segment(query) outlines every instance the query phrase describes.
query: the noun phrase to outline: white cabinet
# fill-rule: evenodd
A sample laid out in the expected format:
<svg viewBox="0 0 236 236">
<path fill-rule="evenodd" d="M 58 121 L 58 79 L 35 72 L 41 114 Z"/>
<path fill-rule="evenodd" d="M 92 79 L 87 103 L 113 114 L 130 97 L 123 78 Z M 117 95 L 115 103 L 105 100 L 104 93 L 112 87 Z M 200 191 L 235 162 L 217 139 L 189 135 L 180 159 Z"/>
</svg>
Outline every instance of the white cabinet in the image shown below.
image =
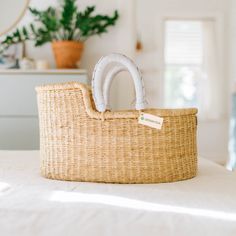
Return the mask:
<svg viewBox="0 0 236 236">
<path fill-rule="evenodd" d="M 0 150 L 26 150 L 39 149 L 39 134 L 37 104 L 35 87 L 40 85 L 52 83 L 56 83 L 72 81 L 76 81 L 88 84 L 87 74 L 85 70 L 55 70 L 37 71 L 7 70 L 1 71 L 0 69 Z"/>
</svg>

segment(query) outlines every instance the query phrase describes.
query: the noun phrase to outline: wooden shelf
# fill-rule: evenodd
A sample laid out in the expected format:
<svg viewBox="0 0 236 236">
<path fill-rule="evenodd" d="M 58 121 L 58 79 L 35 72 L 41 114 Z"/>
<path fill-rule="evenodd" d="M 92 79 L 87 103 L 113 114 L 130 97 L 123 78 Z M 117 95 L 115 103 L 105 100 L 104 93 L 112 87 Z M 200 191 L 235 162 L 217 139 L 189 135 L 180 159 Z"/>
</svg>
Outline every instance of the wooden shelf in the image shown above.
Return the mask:
<svg viewBox="0 0 236 236">
<path fill-rule="evenodd" d="M 0 69 L 0 73 L 1 75 L 6 74 L 8 75 L 13 74 L 36 74 L 34 75 L 40 74 L 38 75 L 45 74 L 55 75 L 59 74 L 73 75 L 86 75 L 87 73 L 87 71 L 83 69 L 57 69 L 39 70 L 34 69 L 30 70 L 12 69 Z"/>
</svg>

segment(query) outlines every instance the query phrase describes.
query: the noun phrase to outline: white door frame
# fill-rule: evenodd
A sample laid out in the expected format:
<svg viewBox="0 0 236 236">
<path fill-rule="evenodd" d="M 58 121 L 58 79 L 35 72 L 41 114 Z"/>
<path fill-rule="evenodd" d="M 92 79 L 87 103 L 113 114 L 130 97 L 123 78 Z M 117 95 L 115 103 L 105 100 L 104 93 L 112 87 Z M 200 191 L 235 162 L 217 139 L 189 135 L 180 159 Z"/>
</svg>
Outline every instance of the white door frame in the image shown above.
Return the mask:
<svg viewBox="0 0 236 236">
<path fill-rule="evenodd" d="M 161 88 L 160 95 L 162 104 L 164 104 L 164 94 L 165 60 L 165 24 L 166 20 L 196 20 L 200 21 L 209 20 L 214 20 L 216 23 L 217 37 L 218 47 L 219 63 L 221 66 L 219 70 L 221 74 L 220 78 L 222 79 L 221 83 L 228 81 L 229 83 L 227 63 L 228 59 L 227 50 L 225 50 L 225 47 L 227 39 L 224 35 L 227 35 L 224 30 L 224 22 L 225 22 L 223 13 L 217 12 L 213 12 L 205 11 L 207 12 L 199 11 L 168 11 L 160 16 L 161 23 L 161 27 L 158 31 L 161 35 L 159 39 L 160 45 L 160 76 L 161 80 L 160 82 Z M 228 102 L 230 98 L 226 99 L 225 104 L 226 108 L 227 106 L 226 117 L 228 117 L 229 111 Z M 228 84 L 226 84 L 223 89 L 225 89 L 226 94 L 228 94 Z M 228 78 L 228 80 L 226 79 L 224 78 Z"/>
</svg>

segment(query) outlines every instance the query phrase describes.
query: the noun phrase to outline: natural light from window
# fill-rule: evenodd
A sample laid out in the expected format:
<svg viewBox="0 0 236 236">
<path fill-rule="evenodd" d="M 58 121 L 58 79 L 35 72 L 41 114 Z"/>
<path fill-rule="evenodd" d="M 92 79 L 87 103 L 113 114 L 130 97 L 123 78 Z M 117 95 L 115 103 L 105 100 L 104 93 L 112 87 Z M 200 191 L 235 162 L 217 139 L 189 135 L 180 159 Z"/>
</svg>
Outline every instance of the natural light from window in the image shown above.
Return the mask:
<svg viewBox="0 0 236 236">
<path fill-rule="evenodd" d="M 10 189 L 10 185 L 9 184 L 4 182 L 0 182 L 0 196 L 4 194 L 4 193 Z"/>
<path fill-rule="evenodd" d="M 170 108 L 193 107 L 198 107 L 198 95 L 197 90 L 199 78 L 203 76 L 202 66 L 203 50 L 203 42 L 202 23 L 201 21 L 179 20 L 169 20 L 165 22 L 165 93 L 165 106 Z"/>
<path fill-rule="evenodd" d="M 204 209 L 192 207 L 188 207 L 175 205 L 166 204 L 143 201 L 119 196 L 103 194 L 97 194 L 76 192 L 54 191 L 49 199 L 50 201 L 61 202 L 74 203 L 72 202 L 80 203 L 99 204 L 112 206 L 114 207 L 127 208 L 135 210 L 141 210 L 153 212 L 161 212 L 181 214 L 204 217 L 215 219 L 228 221 L 232 221 L 236 222 L 236 214 L 228 212 L 212 210 L 213 209 Z"/>
</svg>

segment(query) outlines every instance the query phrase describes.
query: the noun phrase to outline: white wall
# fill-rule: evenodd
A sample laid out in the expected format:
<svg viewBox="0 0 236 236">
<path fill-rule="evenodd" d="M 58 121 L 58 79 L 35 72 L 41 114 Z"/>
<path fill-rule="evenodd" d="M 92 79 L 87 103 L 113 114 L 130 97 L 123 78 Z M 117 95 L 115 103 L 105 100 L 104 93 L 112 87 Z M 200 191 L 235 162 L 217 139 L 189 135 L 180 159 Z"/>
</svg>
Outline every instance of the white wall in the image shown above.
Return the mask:
<svg viewBox="0 0 236 236">
<path fill-rule="evenodd" d="M 229 57 L 230 55 L 229 73 L 230 74 L 231 82 L 229 86 L 229 90 L 232 92 L 235 92 L 236 90 L 236 51 L 236 1 L 234 0 L 230 0 L 230 15 L 229 13 L 230 21 L 230 25 L 229 23 L 230 31 L 230 41 L 229 39 L 230 47 L 230 52 Z"/>
<path fill-rule="evenodd" d="M 134 58 L 140 65 L 143 72 L 148 96 L 149 106 L 154 107 L 160 107 L 163 103 L 162 98 L 162 94 L 160 89 L 163 85 L 163 18 L 173 16 L 180 17 L 184 15 L 189 18 L 194 17 L 217 16 L 219 20 L 219 28 L 221 32 L 220 43 L 220 54 L 222 69 L 222 74 L 224 81 L 222 85 L 222 91 L 225 95 L 225 99 L 223 103 L 225 107 L 224 118 L 219 121 L 200 122 L 199 127 L 199 153 L 206 157 L 222 162 L 227 158 L 228 126 L 229 104 L 229 59 L 228 51 L 229 37 L 229 24 L 230 20 L 236 22 L 235 10 L 230 10 L 229 2 L 234 0 L 150 0 L 131 0 L 127 1 L 123 0 L 79 0 L 78 5 L 83 8 L 88 5 L 95 4 L 99 13 L 112 13 L 114 9 L 118 9 L 121 14 L 121 17 L 116 27 L 110 29 L 109 33 L 100 37 L 95 37 L 90 39 L 86 42 L 86 46 L 82 62 L 82 67 L 88 69 L 90 75 L 97 60 L 103 55 L 115 51 L 124 53 Z M 132 100 L 133 94 L 131 80 L 123 75 L 123 79 L 115 83 L 112 90 L 113 96 L 113 103 L 116 108 L 127 108 Z M 35 49 L 32 45 L 28 45 L 28 55 L 35 58 L 48 58 L 54 67 L 54 61 L 50 45 Z M 56 0 L 31 0 L 31 5 L 40 8 L 56 3 Z M 140 33 L 144 48 L 141 53 L 135 53 L 134 49 L 137 33 Z M 27 15 L 22 23 L 30 22 L 31 18 Z M 236 66 L 232 66 L 231 74 L 236 74 L 235 70 Z M 232 18 L 229 17 L 230 11 Z M 122 92 L 122 96 L 118 95 Z M 232 44 L 235 50 L 235 45 Z"/>
</svg>

